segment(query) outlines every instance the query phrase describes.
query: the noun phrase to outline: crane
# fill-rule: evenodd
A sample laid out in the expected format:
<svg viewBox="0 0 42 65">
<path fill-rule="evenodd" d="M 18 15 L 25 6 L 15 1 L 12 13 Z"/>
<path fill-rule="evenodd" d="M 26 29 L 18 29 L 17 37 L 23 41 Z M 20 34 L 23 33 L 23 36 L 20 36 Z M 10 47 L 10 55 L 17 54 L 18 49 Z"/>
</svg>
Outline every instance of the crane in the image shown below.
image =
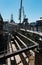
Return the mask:
<svg viewBox="0 0 42 65">
<path fill-rule="evenodd" d="M 22 0 L 21 0 L 19 12 L 19 18 L 21 24 L 21 19 L 22 7 Z"/>
<path fill-rule="evenodd" d="M 21 0 L 20 4 L 19 15 L 19 19 L 21 24 L 22 15 L 23 13 L 23 20 L 26 16 L 24 10 L 24 8 L 22 4 L 23 0 Z"/>
</svg>

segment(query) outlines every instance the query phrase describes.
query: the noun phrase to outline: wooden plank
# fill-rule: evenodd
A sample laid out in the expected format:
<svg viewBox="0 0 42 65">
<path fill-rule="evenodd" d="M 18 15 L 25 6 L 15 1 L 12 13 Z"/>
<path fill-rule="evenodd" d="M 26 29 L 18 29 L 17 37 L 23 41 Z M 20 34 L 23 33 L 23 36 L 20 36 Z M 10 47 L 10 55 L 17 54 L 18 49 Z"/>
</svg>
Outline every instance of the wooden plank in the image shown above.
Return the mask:
<svg viewBox="0 0 42 65">
<path fill-rule="evenodd" d="M 26 63 L 28 62 L 28 59 L 25 58 L 27 57 L 25 53 L 22 53 L 22 55 Z M 21 51 L 22 48 L 21 47 L 15 39 L 17 46 L 18 44 L 18 46 Z M 20 40 L 20 39 L 19 38 L 19 40 Z"/>
<path fill-rule="evenodd" d="M 21 48 L 17 41 L 15 40 L 16 43 L 19 49 L 21 50 Z"/>
<path fill-rule="evenodd" d="M 7 64 L 5 65 L 11 65 L 11 61 L 9 57 L 7 60 Z"/>
<path fill-rule="evenodd" d="M 39 44 L 29 38 L 20 33 L 17 33 L 21 36 L 22 36 L 31 42 L 35 44 L 33 45 L 37 45 Z"/>
<path fill-rule="evenodd" d="M 23 65 L 23 63 L 21 62 L 21 59 L 20 56 L 18 55 L 15 56 L 16 61 L 17 65 Z M 16 46 L 14 44 L 12 44 L 12 47 L 13 47 L 13 51 L 17 51 L 17 49 Z M 15 40 L 16 41 L 16 40 Z M 16 43 L 17 43 L 17 42 Z M 19 46 L 19 45 L 18 45 Z"/>
<path fill-rule="evenodd" d="M 21 43 L 26 47 L 28 46 L 17 36 L 16 36 Z"/>
</svg>

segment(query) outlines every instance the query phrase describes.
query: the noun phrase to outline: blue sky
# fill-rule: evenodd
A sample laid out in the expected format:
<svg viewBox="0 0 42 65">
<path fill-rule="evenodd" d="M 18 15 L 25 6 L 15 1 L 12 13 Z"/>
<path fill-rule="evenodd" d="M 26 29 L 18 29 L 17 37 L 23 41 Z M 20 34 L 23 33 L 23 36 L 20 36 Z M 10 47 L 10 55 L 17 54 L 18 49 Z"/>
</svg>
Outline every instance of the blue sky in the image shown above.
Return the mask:
<svg viewBox="0 0 42 65">
<path fill-rule="evenodd" d="M 11 16 L 10 18 L 11 14 L 13 14 L 14 18 L 14 19 L 16 23 L 19 22 L 19 12 L 20 4 L 20 0 L 0 0 L 0 13 L 1 13 L 4 20 L 10 20 Z M 42 17 L 42 0 L 23 0 L 23 4 L 26 16 L 29 20 L 29 22 L 34 22 L 41 17 Z"/>
</svg>

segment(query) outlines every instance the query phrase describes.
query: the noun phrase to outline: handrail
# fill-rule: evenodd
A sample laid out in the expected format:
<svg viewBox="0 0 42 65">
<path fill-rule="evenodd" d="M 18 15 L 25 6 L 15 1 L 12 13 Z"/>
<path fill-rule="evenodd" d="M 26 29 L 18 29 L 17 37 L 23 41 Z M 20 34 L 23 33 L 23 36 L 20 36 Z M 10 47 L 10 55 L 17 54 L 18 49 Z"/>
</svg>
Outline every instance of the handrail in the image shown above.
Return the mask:
<svg viewBox="0 0 42 65">
<path fill-rule="evenodd" d="M 28 30 L 22 29 L 19 30 L 24 31 L 25 31 L 36 34 L 42 37 L 42 33 L 40 32 Z"/>
</svg>

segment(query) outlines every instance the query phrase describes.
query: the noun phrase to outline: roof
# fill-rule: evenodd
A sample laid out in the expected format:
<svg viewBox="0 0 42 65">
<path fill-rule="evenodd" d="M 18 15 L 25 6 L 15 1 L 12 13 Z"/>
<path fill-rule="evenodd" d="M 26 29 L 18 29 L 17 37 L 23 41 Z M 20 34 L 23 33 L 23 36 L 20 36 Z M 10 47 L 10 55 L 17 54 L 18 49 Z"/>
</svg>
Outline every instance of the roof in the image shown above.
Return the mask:
<svg viewBox="0 0 42 65">
<path fill-rule="evenodd" d="M 38 24 L 35 22 L 30 23 L 31 26 L 36 26 Z"/>
<path fill-rule="evenodd" d="M 42 19 L 39 19 L 36 21 L 37 25 L 41 26 L 42 24 Z"/>
</svg>

